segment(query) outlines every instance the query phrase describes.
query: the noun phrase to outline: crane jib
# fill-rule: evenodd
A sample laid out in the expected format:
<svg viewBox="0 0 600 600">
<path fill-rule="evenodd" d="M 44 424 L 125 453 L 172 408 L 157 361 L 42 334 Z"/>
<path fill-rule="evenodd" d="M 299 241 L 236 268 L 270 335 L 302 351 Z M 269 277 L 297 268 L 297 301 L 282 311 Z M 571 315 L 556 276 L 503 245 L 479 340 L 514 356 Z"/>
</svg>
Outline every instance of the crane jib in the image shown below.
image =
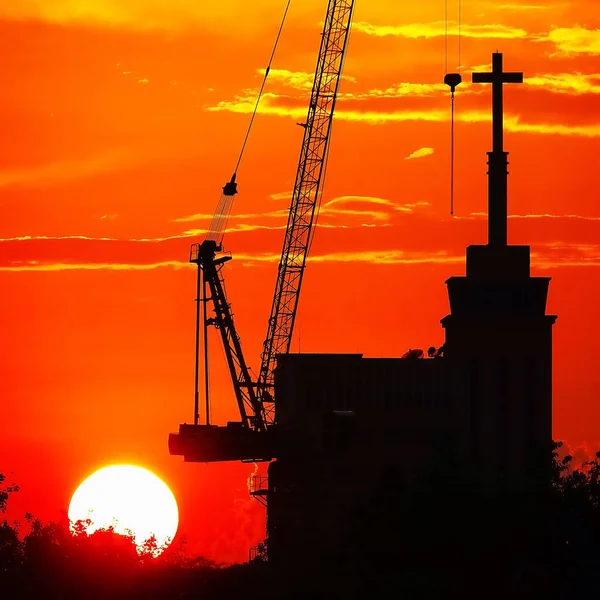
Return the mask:
<svg viewBox="0 0 600 600">
<path fill-rule="evenodd" d="M 183 456 L 186 461 L 201 462 L 270 460 L 277 456 L 277 429 L 272 427 L 275 423 L 274 372 L 278 355 L 289 351 L 294 327 L 302 281 L 322 194 L 322 185 L 325 177 L 333 116 L 340 83 L 355 2 L 351 0 L 329 0 L 306 120 L 303 125 L 303 137 L 266 336 L 263 346 L 260 369 L 257 380 L 252 378 L 244 357 L 226 292 L 222 268 L 231 257 L 223 253 L 222 240 L 233 199 L 237 191 L 235 174 L 225 187 L 205 241 L 192 247 L 189 261 L 196 264 L 210 295 L 200 298 L 200 282 L 198 278 L 198 303 L 212 301 L 214 316 L 203 319 L 206 345 L 206 327 L 213 326 L 219 331 L 241 418 L 241 422 L 230 422 L 225 426 L 211 425 L 208 418 L 208 390 L 206 391 L 207 417 L 206 424 L 199 424 L 197 412 L 198 396 L 196 375 L 196 411 L 194 425 L 180 424 L 179 432 L 169 435 L 169 450 L 171 454 Z M 205 377 L 208 382 L 205 347 Z"/>
<path fill-rule="evenodd" d="M 290 348 L 304 270 L 313 231 L 315 215 L 324 174 L 331 133 L 331 127 L 348 41 L 355 0 L 330 0 L 324 25 L 307 118 L 304 124 L 304 134 L 288 219 L 266 338 L 263 347 L 257 390 L 258 398 L 263 404 L 268 426 L 273 424 L 275 419 L 273 402 L 274 372 L 277 354 L 288 353 Z"/>
</svg>

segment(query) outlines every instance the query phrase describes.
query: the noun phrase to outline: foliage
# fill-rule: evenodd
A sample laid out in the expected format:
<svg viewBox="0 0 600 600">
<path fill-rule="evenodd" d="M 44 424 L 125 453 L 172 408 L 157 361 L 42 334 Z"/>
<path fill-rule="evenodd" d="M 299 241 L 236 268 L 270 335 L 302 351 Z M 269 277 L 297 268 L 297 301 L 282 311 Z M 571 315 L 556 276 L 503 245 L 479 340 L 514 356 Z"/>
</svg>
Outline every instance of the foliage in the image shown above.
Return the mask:
<svg viewBox="0 0 600 600">
<path fill-rule="evenodd" d="M 264 600 L 272 598 L 379 597 L 437 598 L 469 595 L 470 589 L 479 597 L 493 598 L 546 596 L 555 598 L 600 597 L 600 453 L 577 469 L 560 443 L 552 444 L 552 481 L 543 497 L 516 500 L 510 496 L 472 499 L 469 475 L 450 478 L 442 463 L 420 495 L 407 496 L 398 473 L 389 472 L 370 502 L 355 518 L 349 529 L 347 543 L 333 550 L 321 542 L 291 565 L 279 565 L 267 560 L 267 542 L 258 545 L 254 559 L 247 564 L 225 567 L 188 554 L 184 540 L 174 544 L 155 559 L 156 540 L 150 540 L 140 553 L 131 537 L 118 535 L 110 529 L 87 535 L 85 521 L 70 528 L 68 521 L 44 523 L 27 514 L 22 524 L 0 521 L 0 593 L 3 598 L 36 598 L 69 600 L 111 598 L 229 598 L 259 595 Z M 0 475 L 2 511 L 17 488 Z"/>
<path fill-rule="evenodd" d="M 7 502 L 10 495 L 12 493 L 18 492 L 19 490 L 18 486 L 11 484 L 6 483 L 6 476 L 0 472 L 0 512 L 4 514 L 6 511 Z"/>
</svg>

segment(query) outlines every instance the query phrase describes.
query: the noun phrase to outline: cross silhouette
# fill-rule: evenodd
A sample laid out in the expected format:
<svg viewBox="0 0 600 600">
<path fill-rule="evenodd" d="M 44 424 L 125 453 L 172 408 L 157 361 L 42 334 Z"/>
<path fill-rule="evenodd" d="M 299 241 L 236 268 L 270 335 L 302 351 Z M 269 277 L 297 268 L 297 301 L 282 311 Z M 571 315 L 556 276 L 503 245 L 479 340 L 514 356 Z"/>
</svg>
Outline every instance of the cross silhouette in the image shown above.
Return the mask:
<svg viewBox="0 0 600 600">
<path fill-rule="evenodd" d="M 503 84 L 508 83 L 523 83 L 523 72 L 503 72 L 503 57 L 502 53 L 493 53 L 492 58 L 492 73 L 472 73 L 472 83 L 492 83 L 493 141 L 493 147 L 494 151 L 503 151 Z"/>
<path fill-rule="evenodd" d="M 508 167 L 507 154 L 503 148 L 503 84 L 508 83 L 523 83 L 523 72 L 503 72 L 502 53 L 492 53 L 492 73 L 472 73 L 472 83 L 492 83 L 492 115 L 493 151 L 488 153 L 488 244 L 496 246 L 507 246 L 507 185 Z"/>
</svg>

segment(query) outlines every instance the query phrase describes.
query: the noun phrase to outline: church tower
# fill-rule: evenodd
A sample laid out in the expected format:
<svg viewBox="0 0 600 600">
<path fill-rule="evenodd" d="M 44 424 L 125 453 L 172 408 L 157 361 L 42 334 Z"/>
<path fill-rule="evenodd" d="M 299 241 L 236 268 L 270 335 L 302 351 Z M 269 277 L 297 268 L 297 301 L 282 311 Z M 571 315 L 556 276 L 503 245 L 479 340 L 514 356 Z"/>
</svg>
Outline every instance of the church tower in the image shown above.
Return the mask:
<svg viewBox="0 0 600 600">
<path fill-rule="evenodd" d="M 494 53 L 492 73 L 473 73 L 473 83 L 492 83 L 493 149 L 488 155 L 488 244 L 467 247 L 466 277 L 452 277 L 447 280 L 450 314 L 441 321 L 445 331 L 444 355 L 451 373 L 454 409 L 458 427 L 457 452 L 465 458 L 482 491 L 493 492 L 497 490 L 534 491 L 548 481 L 551 462 L 552 422 L 552 328 L 557 316 L 546 314 L 546 303 L 550 278 L 530 276 L 530 247 L 507 244 L 507 154 L 503 147 L 503 83 L 522 83 L 524 74 L 503 72 L 502 53 Z"/>
</svg>

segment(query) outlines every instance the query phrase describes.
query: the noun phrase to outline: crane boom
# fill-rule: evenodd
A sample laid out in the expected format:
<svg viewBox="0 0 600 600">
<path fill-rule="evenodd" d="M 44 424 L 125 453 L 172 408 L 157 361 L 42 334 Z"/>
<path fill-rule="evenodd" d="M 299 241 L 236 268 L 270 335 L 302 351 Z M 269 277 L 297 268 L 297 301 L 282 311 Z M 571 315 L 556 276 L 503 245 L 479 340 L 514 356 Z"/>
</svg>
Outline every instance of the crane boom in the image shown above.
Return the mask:
<svg viewBox="0 0 600 600">
<path fill-rule="evenodd" d="M 329 0 L 306 121 L 300 125 L 304 128 L 303 139 L 266 337 L 264 342 L 258 379 L 253 381 L 243 355 L 240 341 L 225 291 L 225 284 L 221 269 L 231 257 L 223 254 L 221 241 L 232 202 L 237 190 L 235 176 L 223 187 L 223 193 L 205 240 L 193 246 L 190 262 L 196 263 L 210 289 L 210 298 L 203 298 L 204 303 L 211 299 L 215 317 L 203 319 L 205 332 L 208 325 L 214 325 L 220 332 L 242 422 L 229 422 L 225 427 L 208 424 L 199 425 L 196 411 L 194 425 L 180 424 L 179 433 L 169 434 L 169 450 L 172 455 L 182 455 L 186 461 L 211 462 L 234 460 L 270 460 L 277 456 L 278 436 L 275 426 L 274 394 L 274 371 L 278 354 L 287 353 L 290 347 L 306 260 L 309 250 L 326 167 L 332 123 L 350 29 L 355 0 Z"/>
<path fill-rule="evenodd" d="M 307 118 L 303 125 L 304 135 L 288 219 L 272 306 L 262 353 L 257 390 L 257 395 L 262 403 L 268 426 L 274 423 L 274 407 L 273 402 L 274 372 L 277 354 L 288 352 L 291 343 L 305 265 L 313 231 L 315 213 L 325 170 L 333 117 L 339 88 L 354 6 L 354 0 L 330 0 L 324 25 Z"/>
</svg>

